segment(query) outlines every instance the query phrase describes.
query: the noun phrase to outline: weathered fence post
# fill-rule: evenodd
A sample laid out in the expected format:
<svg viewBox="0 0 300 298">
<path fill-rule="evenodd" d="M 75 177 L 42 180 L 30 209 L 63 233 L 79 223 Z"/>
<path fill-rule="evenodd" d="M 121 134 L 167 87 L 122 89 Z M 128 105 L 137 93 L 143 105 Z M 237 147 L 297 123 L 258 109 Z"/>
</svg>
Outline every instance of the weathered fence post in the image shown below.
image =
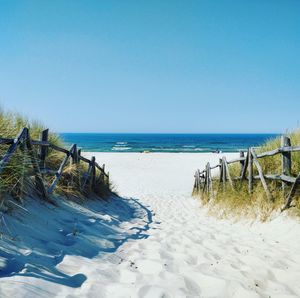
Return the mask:
<svg viewBox="0 0 300 298">
<path fill-rule="evenodd" d="M 219 173 L 220 183 L 222 180 L 222 159 L 219 159 Z"/>
<path fill-rule="evenodd" d="M 48 147 L 46 146 L 42 146 L 41 144 L 39 152 L 40 162 L 40 168 L 45 169 L 46 166 L 45 161 L 48 151 Z M 41 132 L 41 136 L 40 138 L 42 142 L 48 142 L 49 129 L 46 129 Z"/>
<path fill-rule="evenodd" d="M 253 190 L 253 158 L 251 150 L 251 148 L 249 148 L 248 151 L 248 190 L 249 194 L 252 194 Z"/>
<path fill-rule="evenodd" d="M 249 150 L 248 148 L 247 153 L 244 164 L 241 175 L 240 180 L 242 183 L 246 178 L 247 171 L 248 167 L 249 159 L 250 148 Z"/>
<path fill-rule="evenodd" d="M 196 173 L 196 192 L 198 195 L 200 187 L 199 170 L 197 170 Z"/>
<path fill-rule="evenodd" d="M 213 181 L 212 177 L 211 168 L 209 164 L 209 172 L 210 186 L 210 193 L 211 193 L 210 197 L 214 196 L 213 195 Z"/>
<path fill-rule="evenodd" d="M 222 160 L 222 177 L 223 187 L 223 191 L 227 190 L 226 189 L 226 181 L 227 177 L 226 168 L 223 157 Z"/>
<path fill-rule="evenodd" d="M 203 174 L 204 177 L 202 178 L 204 179 L 203 184 L 202 191 L 202 195 L 204 195 L 207 185 L 207 170 L 205 167 L 205 170 Z"/>
<path fill-rule="evenodd" d="M 198 183 L 199 185 L 198 178 L 198 169 L 195 173 L 194 178 L 195 178 L 193 190 L 192 195 L 198 194 Z"/>
<path fill-rule="evenodd" d="M 109 172 L 107 172 L 107 179 L 106 183 L 108 187 L 110 182 L 108 181 L 110 181 L 109 178 L 110 180 Z"/>
<path fill-rule="evenodd" d="M 240 176 L 242 176 L 243 171 L 245 163 L 245 160 L 241 160 L 240 163 L 241 170 L 240 171 Z M 240 152 L 240 158 L 244 158 L 245 156 L 244 155 L 244 151 L 240 151 L 239 154 Z"/>
<path fill-rule="evenodd" d="M 70 163 L 71 166 L 75 166 L 74 173 L 73 172 L 73 168 L 71 168 L 69 184 L 72 185 L 76 185 L 76 183 L 80 183 L 78 181 L 80 180 L 79 176 L 78 159 L 78 155 L 77 144 L 73 144 L 72 152 L 71 150 L 70 152 L 71 156 Z"/>
<path fill-rule="evenodd" d="M 53 191 L 57 184 L 59 180 L 62 175 L 63 171 L 63 169 L 68 161 L 72 151 L 74 145 L 72 145 L 69 151 L 67 151 L 66 155 L 60 165 L 60 166 L 55 175 L 55 177 L 48 189 L 48 194 L 52 194 Z"/>
<path fill-rule="evenodd" d="M 226 172 L 227 179 L 229 182 L 232 189 L 234 189 L 233 184 L 230 173 L 227 161 L 225 155 L 222 160 L 223 160 L 224 167 Z"/>
<path fill-rule="evenodd" d="M 100 181 L 104 183 L 105 181 L 105 165 L 104 163 L 102 169 L 104 170 L 100 172 Z"/>
<path fill-rule="evenodd" d="M 295 180 L 295 181 L 292 186 L 290 191 L 286 199 L 286 202 L 282 210 L 283 211 L 291 207 L 291 204 L 294 197 L 299 190 L 300 178 L 300 173 L 299 173 Z"/>
<path fill-rule="evenodd" d="M 290 176 L 291 174 L 292 161 L 291 160 L 291 152 L 283 152 L 282 155 L 282 174 Z M 281 139 L 281 146 L 284 147 L 290 147 L 291 145 L 291 139 L 286 136 L 282 136 Z M 286 188 L 286 183 L 284 182 L 282 182 L 282 188 L 284 197 L 285 196 Z"/>
<path fill-rule="evenodd" d="M 213 190 L 212 179 L 210 164 L 209 161 L 206 166 L 207 180 L 207 189 L 208 199 L 210 199 L 212 195 Z"/>
<path fill-rule="evenodd" d="M 77 144 L 74 144 L 72 155 L 71 154 L 72 160 L 72 164 L 78 164 L 78 155 Z"/>
<path fill-rule="evenodd" d="M 92 190 L 94 190 L 96 183 L 96 173 L 95 160 L 95 156 L 92 156 L 91 161 L 91 181 L 90 186 Z"/>
<path fill-rule="evenodd" d="M 200 171 L 198 168 L 197 173 L 198 180 L 197 187 L 198 185 L 197 192 L 199 195 L 201 191 L 202 181 L 202 176 L 200 175 Z M 108 180 L 108 177 L 107 178 Z"/>
<path fill-rule="evenodd" d="M 260 165 L 255 151 L 253 147 L 252 149 L 251 147 L 250 152 L 252 155 L 252 159 L 254 162 L 256 166 L 258 173 L 259 173 L 259 177 L 263 186 L 264 189 L 267 196 L 270 201 L 274 201 L 273 200 L 272 194 L 271 194 L 267 185 L 267 183 L 264 176 L 262 169 Z"/>
<path fill-rule="evenodd" d="M 80 163 L 81 151 L 81 149 L 78 149 L 78 165 Z"/>
<path fill-rule="evenodd" d="M 11 158 L 13 154 L 16 150 L 18 146 L 24 139 L 26 132 L 26 128 L 23 128 L 19 133 L 10 146 L 7 151 L 2 158 L 0 162 L 0 175 Z"/>
<path fill-rule="evenodd" d="M 41 174 L 39 165 L 37 159 L 35 151 L 33 149 L 32 142 L 30 136 L 30 134 L 28 128 L 23 128 L 25 129 L 25 133 L 24 138 L 26 146 L 28 150 L 28 153 L 30 157 L 32 166 L 34 170 L 35 174 L 35 180 L 36 188 L 40 193 L 43 198 L 48 199 L 47 191 L 46 190 L 43 179 Z"/>
<path fill-rule="evenodd" d="M 206 188 L 207 196 L 209 197 L 210 184 L 209 173 L 209 166 L 210 168 L 209 161 L 206 165 L 206 175 L 207 183 Z"/>
</svg>

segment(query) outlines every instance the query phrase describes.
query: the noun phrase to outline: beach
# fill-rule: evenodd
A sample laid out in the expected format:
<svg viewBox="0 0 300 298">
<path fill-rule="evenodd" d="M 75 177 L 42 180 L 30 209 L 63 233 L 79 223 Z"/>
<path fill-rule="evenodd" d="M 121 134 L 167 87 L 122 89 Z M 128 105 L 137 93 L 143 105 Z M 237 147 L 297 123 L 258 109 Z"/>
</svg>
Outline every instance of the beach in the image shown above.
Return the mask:
<svg viewBox="0 0 300 298">
<path fill-rule="evenodd" d="M 104 266 L 99 277 L 92 277 L 96 283 L 90 282 L 92 293 L 101 293 L 106 297 L 300 297 L 300 287 L 298 281 L 300 277 L 300 246 L 299 242 L 300 232 L 299 224 L 290 219 L 281 216 L 268 223 L 233 222 L 228 220 L 219 220 L 207 215 L 205 209 L 201 208 L 199 201 L 191 197 L 194 170 L 205 167 L 206 162 L 216 164 L 222 155 L 210 153 L 192 154 L 186 153 L 180 154 L 164 153 L 148 154 L 126 153 L 87 153 L 86 156 L 96 155 L 97 160 L 102 160 L 110 170 L 112 180 L 119 194 L 126 197 L 133 197 L 146 206 L 153 214 L 153 221 L 145 239 L 127 242 L 113 255 L 106 255 L 100 263 Z M 225 155 L 228 160 L 237 157 L 238 153 L 229 153 Z"/>
<path fill-rule="evenodd" d="M 206 162 L 217 163 L 222 154 L 204 153 L 193 154 L 187 153 L 105 153 L 85 152 L 84 157 L 96 156 L 97 162 L 105 164 L 110 173 L 110 178 L 119 197 L 102 202 L 92 201 L 82 205 L 69 202 L 62 202 L 59 208 L 50 208 L 37 202 L 26 204 L 27 213 L 23 212 L 21 223 L 13 217 L 7 217 L 6 222 L 22 241 L 5 241 L 2 248 L 7 257 L 1 261 L 6 263 L 7 276 L 1 278 L 0 297 L 155 297 L 202 297 L 206 298 L 219 297 L 300 297 L 300 246 L 299 242 L 300 232 L 299 223 L 282 215 L 266 223 L 220 219 L 208 215 L 206 208 L 202 207 L 199 200 L 191 197 L 194 170 L 204 168 Z M 239 153 L 227 153 L 228 160 L 236 157 Z"/>
<path fill-rule="evenodd" d="M 0 1 L 0 66 L 0 298 L 282 298 L 300 298 L 300 75 L 299 66 L 300 40 L 299 29 L 300 1 L 81 1 L 60 0 L 56 1 Z"/>
</svg>

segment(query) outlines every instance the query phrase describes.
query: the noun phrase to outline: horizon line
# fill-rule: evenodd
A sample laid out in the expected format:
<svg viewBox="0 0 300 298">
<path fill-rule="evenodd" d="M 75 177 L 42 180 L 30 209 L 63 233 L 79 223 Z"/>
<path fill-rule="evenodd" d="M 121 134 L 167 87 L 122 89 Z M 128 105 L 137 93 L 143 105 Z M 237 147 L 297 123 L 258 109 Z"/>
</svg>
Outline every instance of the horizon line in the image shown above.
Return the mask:
<svg viewBox="0 0 300 298">
<path fill-rule="evenodd" d="M 55 133 L 62 134 L 150 134 L 158 134 L 162 135 L 169 134 L 177 135 L 184 134 L 196 135 L 203 134 L 225 134 L 237 134 L 235 135 L 242 134 L 263 134 L 275 134 L 273 135 L 285 134 L 281 132 L 92 132 L 88 131 L 84 132 L 73 132 L 69 131 L 71 132 L 57 132 Z"/>
</svg>

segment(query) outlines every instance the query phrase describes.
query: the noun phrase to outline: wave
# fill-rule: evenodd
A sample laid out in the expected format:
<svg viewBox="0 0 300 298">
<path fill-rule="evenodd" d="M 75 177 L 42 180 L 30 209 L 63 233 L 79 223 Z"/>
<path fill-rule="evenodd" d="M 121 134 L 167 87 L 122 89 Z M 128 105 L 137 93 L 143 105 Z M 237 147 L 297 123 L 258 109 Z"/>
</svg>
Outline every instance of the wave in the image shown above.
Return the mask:
<svg viewBox="0 0 300 298">
<path fill-rule="evenodd" d="M 61 134 L 66 143 L 70 145 L 76 143 L 84 150 L 93 150 L 101 152 L 113 151 L 128 152 L 127 150 L 138 152 L 149 151 L 160 152 L 192 152 L 196 153 L 209 152 L 220 150 L 224 152 L 238 152 L 240 148 L 244 150 L 249 147 L 258 146 L 263 143 L 268 139 L 275 136 L 274 134 L 251 134 L 189 134 L 119 134 Z M 132 149 L 127 149 L 128 147 L 132 147 Z"/>
<path fill-rule="evenodd" d="M 169 148 L 152 148 L 149 150 L 154 151 L 179 151 L 183 149 Z"/>
<path fill-rule="evenodd" d="M 115 151 L 119 150 L 123 151 L 132 149 L 132 147 L 118 147 L 116 146 L 111 149 L 111 150 Z"/>
<path fill-rule="evenodd" d="M 164 151 L 181 152 L 186 152 L 203 151 L 211 151 L 211 149 L 203 148 L 152 148 L 149 150 L 154 151 L 162 152 Z"/>
</svg>

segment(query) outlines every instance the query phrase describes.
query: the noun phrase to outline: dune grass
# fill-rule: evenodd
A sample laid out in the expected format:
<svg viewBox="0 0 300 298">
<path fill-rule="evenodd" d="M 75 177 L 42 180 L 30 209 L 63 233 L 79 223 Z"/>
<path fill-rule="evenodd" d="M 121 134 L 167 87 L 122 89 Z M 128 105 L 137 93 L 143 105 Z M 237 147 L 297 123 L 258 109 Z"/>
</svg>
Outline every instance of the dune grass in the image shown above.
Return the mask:
<svg viewBox="0 0 300 298">
<path fill-rule="evenodd" d="M 30 157 L 26 149 L 23 149 L 19 146 L 0 176 L 0 201 L 5 201 L 5 198 L 12 197 L 21 201 L 24 196 L 37 196 L 34 181 L 34 172 L 32 166 Z M 103 196 L 110 192 L 110 186 L 105 185 L 97 178 L 96 184 L 97 186 L 93 191 L 87 186 L 84 192 L 80 191 L 81 179 L 76 178 L 81 174 L 87 172 L 88 165 L 82 162 L 75 165 L 70 162 L 64 169 L 62 176 L 55 189 L 55 193 L 70 198 L 82 199 L 83 200 L 92 194 Z M 35 121 L 31 121 L 19 114 L 15 113 L 11 113 L 0 110 L 0 137 L 9 138 L 15 138 L 24 126 L 28 128 L 32 139 L 39 139 L 41 133 L 46 127 L 40 123 Z M 65 154 L 49 148 L 46 160 L 46 167 L 56 171 L 59 167 L 65 155 Z M 49 142 L 57 146 L 64 147 L 64 143 L 57 134 L 49 132 Z M 54 175 L 42 175 L 47 187 L 54 180 Z M 9 145 L 0 145 L 0 160 L 7 150 Z M 34 146 L 35 155 L 38 156 L 38 148 Z"/>
<path fill-rule="evenodd" d="M 279 181 L 266 181 L 274 199 L 274 202 L 269 201 L 259 180 L 254 180 L 254 186 L 253 193 L 249 195 L 247 181 L 240 183 L 240 181 L 234 181 L 234 190 L 227 184 L 225 191 L 220 188 L 215 193 L 213 198 L 209 200 L 206 195 L 202 195 L 202 201 L 209 206 L 211 212 L 220 216 L 231 217 L 234 215 L 241 217 L 258 218 L 263 221 L 264 221 L 270 218 L 272 214 L 277 214 L 281 209 L 284 204 L 284 200 L 291 186 L 286 186 L 286 191 L 284 195 L 281 187 L 282 183 Z M 259 159 L 259 162 L 262 168 L 264 174 L 281 174 L 282 168 L 281 154 L 276 155 Z M 277 137 L 269 140 L 255 151 L 258 153 L 269 151 L 277 148 L 281 146 L 281 138 Z M 292 152 L 292 171 L 291 175 L 296 176 L 300 173 L 300 152 Z M 293 202 L 294 207 L 289 209 L 287 213 L 294 216 L 300 217 L 300 201 L 297 195 Z M 300 131 L 299 129 L 287 134 L 290 138 L 292 146 L 300 145 Z M 229 169 L 231 177 L 239 177 L 241 169 L 239 162 L 229 165 Z M 253 174 L 258 175 L 255 165 L 253 168 Z M 215 189 L 217 184 L 215 181 Z"/>
</svg>

